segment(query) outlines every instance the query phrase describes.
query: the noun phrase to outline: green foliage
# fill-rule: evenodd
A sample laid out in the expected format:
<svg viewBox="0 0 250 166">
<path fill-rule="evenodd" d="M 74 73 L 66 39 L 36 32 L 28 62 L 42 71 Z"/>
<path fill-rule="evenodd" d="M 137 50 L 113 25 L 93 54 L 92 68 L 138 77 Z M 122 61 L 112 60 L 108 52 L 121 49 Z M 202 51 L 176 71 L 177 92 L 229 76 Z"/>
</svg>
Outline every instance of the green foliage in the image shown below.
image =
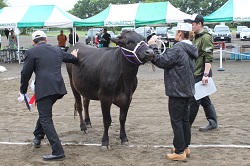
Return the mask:
<svg viewBox="0 0 250 166">
<path fill-rule="evenodd" d="M 0 0 L 0 9 L 2 9 L 2 8 L 7 6 L 7 4 L 2 0 Z"/>
<path fill-rule="evenodd" d="M 229 0 L 203 0 L 205 1 L 197 0 L 169 0 L 174 6 L 178 8 L 182 11 L 189 14 L 198 13 L 204 16 L 208 15 L 215 11 L 216 10 L 228 1 Z"/>
</svg>

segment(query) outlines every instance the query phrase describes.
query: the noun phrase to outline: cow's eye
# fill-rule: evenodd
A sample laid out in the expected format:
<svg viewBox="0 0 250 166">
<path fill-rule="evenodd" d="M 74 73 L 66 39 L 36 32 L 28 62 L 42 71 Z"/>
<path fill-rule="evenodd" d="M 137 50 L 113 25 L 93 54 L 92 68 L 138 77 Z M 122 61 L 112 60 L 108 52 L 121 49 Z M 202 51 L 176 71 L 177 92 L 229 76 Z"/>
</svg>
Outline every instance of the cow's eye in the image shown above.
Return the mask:
<svg viewBox="0 0 250 166">
<path fill-rule="evenodd" d="M 126 41 L 126 45 L 129 45 L 131 42 L 130 41 Z"/>
</svg>

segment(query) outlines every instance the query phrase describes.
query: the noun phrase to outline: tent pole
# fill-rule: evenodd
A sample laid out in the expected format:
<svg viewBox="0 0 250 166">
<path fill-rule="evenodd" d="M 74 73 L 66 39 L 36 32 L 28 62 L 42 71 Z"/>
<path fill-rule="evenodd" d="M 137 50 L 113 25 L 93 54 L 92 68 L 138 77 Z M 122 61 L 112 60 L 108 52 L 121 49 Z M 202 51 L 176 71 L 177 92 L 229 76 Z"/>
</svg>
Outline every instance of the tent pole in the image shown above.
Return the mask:
<svg viewBox="0 0 250 166">
<path fill-rule="evenodd" d="M 73 45 L 77 44 L 76 43 L 76 27 L 74 27 L 74 38 L 73 42 L 74 40 Z"/>
<path fill-rule="evenodd" d="M 75 35 L 73 34 L 75 34 L 75 30 L 73 26 L 72 28 L 72 33 L 73 45 L 74 47 L 75 42 L 74 44 L 75 39 Z"/>
<path fill-rule="evenodd" d="M 17 36 L 17 46 L 18 44 L 17 49 L 17 53 L 19 64 L 21 63 L 20 56 L 20 51 L 19 53 L 20 48 L 19 35 L 21 33 L 18 33 Z M 17 28 L 18 30 L 18 32 L 20 32 L 19 28 Z"/>
</svg>

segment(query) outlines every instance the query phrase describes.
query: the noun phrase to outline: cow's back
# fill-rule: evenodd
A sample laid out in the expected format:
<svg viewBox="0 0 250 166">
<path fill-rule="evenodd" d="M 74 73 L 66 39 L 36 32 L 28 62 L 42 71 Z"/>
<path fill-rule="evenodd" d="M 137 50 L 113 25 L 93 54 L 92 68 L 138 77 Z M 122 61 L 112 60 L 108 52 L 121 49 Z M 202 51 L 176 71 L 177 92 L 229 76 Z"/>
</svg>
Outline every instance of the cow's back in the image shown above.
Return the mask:
<svg viewBox="0 0 250 166">
<path fill-rule="evenodd" d="M 68 52 L 70 52 L 74 49 L 79 49 L 78 53 L 78 57 L 79 61 L 76 65 L 67 64 L 67 69 L 69 73 L 72 77 L 73 83 L 74 81 L 74 86 L 77 90 L 82 95 L 90 99 L 98 100 L 98 93 L 100 90 L 102 88 L 108 91 L 112 91 L 109 93 L 115 93 L 114 90 L 118 83 L 121 78 L 122 68 L 121 59 L 119 55 L 118 57 L 118 52 L 117 48 L 102 48 L 100 49 L 93 47 L 80 43 L 79 43 L 69 49 Z"/>
</svg>

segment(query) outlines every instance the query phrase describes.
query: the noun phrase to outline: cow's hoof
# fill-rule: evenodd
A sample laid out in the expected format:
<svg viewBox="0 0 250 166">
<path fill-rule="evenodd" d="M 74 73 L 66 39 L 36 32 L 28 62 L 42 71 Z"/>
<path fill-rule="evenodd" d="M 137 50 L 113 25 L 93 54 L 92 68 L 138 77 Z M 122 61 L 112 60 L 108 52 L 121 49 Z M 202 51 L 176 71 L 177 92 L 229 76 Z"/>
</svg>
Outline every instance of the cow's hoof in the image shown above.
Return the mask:
<svg viewBox="0 0 250 166">
<path fill-rule="evenodd" d="M 92 127 L 91 122 L 90 120 L 85 120 L 86 127 L 88 128 Z"/>
<path fill-rule="evenodd" d="M 121 145 L 129 146 L 130 143 L 128 141 L 126 142 L 122 142 Z"/>
<path fill-rule="evenodd" d="M 92 125 L 90 124 L 86 124 L 87 129 L 88 128 L 92 128 Z"/>
<path fill-rule="evenodd" d="M 88 130 L 86 128 L 85 130 L 83 129 L 80 130 L 85 132 L 83 133 L 88 133 Z"/>
<path fill-rule="evenodd" d="M 80 126 L 81 131 L 85 131 L 83 132 L 87 133 L 87 128 L 85 124 L 84 123 L 80 125 Z"/>
<path fill-rule="evenodd" d="M 86 133 L 87 135 L 88 131 L 89 130 L 81 130 L 85 132 L 83 133 Z"/>
<path fill-rule="evenodd" d="M 102 150 L 110 150 L 111 149 L 110 145 L 106 146 L 102 146 L 104 145 L 101 146 Z"/>
</svg>

